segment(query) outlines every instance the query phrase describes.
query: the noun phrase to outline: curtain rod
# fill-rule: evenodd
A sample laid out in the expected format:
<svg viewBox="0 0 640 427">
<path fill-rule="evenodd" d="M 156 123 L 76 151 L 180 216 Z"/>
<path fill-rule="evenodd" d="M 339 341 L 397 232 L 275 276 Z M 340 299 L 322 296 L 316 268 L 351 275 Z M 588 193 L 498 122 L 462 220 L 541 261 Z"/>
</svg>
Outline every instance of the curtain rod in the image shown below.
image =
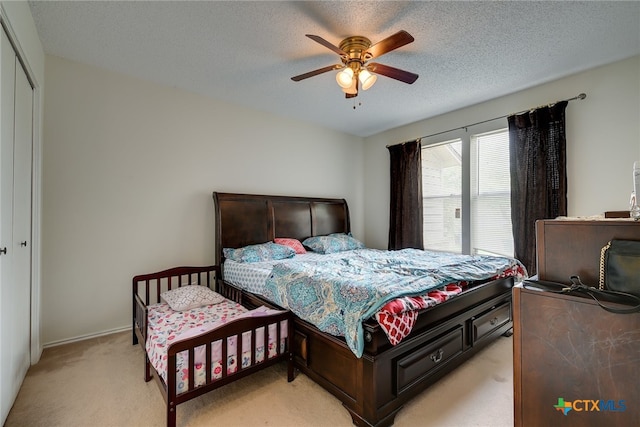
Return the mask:
<svg viewBox="0 0 640 427">
<path fill-rule="evenodd" d="M 386 146 L 386 148 L 395 145 L 401 145 L 407 142 L 413 141 L 416 139 L 420 139 L 435 136 L 457 130 L 465 129 L 465 130 L 469 127 L 508 117 L 512 115 L 520 114 L 540 108 L 553 105 L 559 102 L 568 101 L 581 100 L 585 99 L 587 95 L 585 93 L 581 93 L 574 97 L 568 99 L 557 101 L 556 102 L 517 112 L 485 120 L 478 122 L 455 128 L 447 130 L 424 136 L 407 141 L 397 144 L 391 144 Z"/>
</svg>

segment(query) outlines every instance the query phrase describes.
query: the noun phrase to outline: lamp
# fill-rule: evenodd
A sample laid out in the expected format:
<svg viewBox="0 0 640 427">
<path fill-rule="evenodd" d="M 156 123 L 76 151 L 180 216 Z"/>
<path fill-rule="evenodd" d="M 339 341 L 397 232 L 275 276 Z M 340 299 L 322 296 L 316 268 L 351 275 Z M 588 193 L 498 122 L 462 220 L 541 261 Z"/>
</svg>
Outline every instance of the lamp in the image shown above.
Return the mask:
<svg viewBox="0 0 640 427">
<path fill-rule="evenodd" d="M 359 79 L 362 85 L 362 89 L 365 90 L 373 86 L 377 79 L 376 75 L 372 74 L 367 70 L 363 68 L 359 73 Z"/>
<path fill-rule="evenodd" d="M 349 67 L 346 67 L 336 75 L 336 80 L 339 86 L 345 89 L 349 89 L 352 85 L 353 77 L 354 73 L 353 69 Z"/>
</svg>

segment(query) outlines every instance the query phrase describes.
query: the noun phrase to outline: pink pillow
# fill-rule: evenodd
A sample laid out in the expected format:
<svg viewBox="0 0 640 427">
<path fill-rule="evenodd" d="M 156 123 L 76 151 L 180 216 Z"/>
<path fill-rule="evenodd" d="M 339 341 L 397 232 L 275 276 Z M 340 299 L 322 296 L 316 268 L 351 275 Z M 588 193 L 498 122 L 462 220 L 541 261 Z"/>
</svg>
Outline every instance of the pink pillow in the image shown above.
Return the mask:
<svg viewBox="0 0 640 427">
<path fill-rule="evenodd" d="M 295 254 L 303 254 L 307 253 L 307 252 L 300 241 L 296 239 L 290 238 L 275 238 L 274 243 L 290 247 L 291 248 L 297 253 Z"/>
</svg>

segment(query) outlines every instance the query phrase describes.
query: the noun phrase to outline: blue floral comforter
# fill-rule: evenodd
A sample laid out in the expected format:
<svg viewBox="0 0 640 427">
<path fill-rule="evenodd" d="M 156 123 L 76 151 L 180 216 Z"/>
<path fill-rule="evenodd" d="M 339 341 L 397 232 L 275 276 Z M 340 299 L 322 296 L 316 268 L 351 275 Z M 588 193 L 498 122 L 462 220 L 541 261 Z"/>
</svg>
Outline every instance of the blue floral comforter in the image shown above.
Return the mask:
<svg viewBox="0 0 640 427">
<path fill-rule="evenodd" d="M 360 249 L 344 252 L 342 257 L 323 261 L 290 262 L 276 264 L 265 284 L 265 295 L 280 306 L 289 309 L 301 318 L 313 324 L 321 330 L 336 336 L 344 336 L 349 347 L 358 358 L 362 356 L 364 345 L 362 322 L 371 316 L 390 300 L 403 296 L 415 296 L 424 294 L 428 291 L 452 283 L 489 279 L 515 267 L 521 267 L 520 271 L 526 271 L 520 262 L 511 258 L 491 256 L 474 256 L 410 249 L 387 251 L 371 249 Z"/>
</svg>

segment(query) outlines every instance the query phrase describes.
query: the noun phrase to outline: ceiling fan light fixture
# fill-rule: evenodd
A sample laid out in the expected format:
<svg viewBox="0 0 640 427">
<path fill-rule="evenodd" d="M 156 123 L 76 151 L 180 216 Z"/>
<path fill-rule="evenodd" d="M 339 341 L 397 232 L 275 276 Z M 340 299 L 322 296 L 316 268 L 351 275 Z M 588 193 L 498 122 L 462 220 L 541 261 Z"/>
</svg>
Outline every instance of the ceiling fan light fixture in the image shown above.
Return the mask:
<svg viewBox="0 0 640 427">
<path fill-rule="evenodd" d="M 337 83 L 345 94 L 347 99 L 357 97 L 359 85 L 365 91 L 374 85 L 379 75 L 385 76 L 411 85 L 418 78 L 417 74 L 382 64 L 378 63 L 369 63 L 369 61 L 408 44 L 415 40 L 408 32 L 402 30 L 374 44 L 367 38 L 363 36 L 351 36 L 342 40 L 338 46 L 317 35 L 306 34 L 307 37 L 338 54 L 341 63 L 334 64 L 292 77 L 290 79 L 296 82 L 328 72 L 338 70 L 335 76 Z"/>
<path fill-rule="evenodd" d="M 368 70 L 364 69 L 359 72 L 359 77 L 362 87 L 363 90 L 366 90 L 373 86 L 377 79 L 377 76 L 371 73 Z"/>
<path fill-rule="evenodd" d="M 346 67 L 341 71 L 337 73 L 336 78 L 338 85 L 344 89 L 347 89 L 351 87 L 353 83 L 353 78 L 354 72 L 350 67 Z"/>
<path fill-rule="evenodd" d="M 357 95 L 358 91 L 358 87 L 357 80 L 356 78 L 352 78 L 352 80 L 350 86 L 342 89 L 344 93 L 351 95 Z"/>
</svg>

